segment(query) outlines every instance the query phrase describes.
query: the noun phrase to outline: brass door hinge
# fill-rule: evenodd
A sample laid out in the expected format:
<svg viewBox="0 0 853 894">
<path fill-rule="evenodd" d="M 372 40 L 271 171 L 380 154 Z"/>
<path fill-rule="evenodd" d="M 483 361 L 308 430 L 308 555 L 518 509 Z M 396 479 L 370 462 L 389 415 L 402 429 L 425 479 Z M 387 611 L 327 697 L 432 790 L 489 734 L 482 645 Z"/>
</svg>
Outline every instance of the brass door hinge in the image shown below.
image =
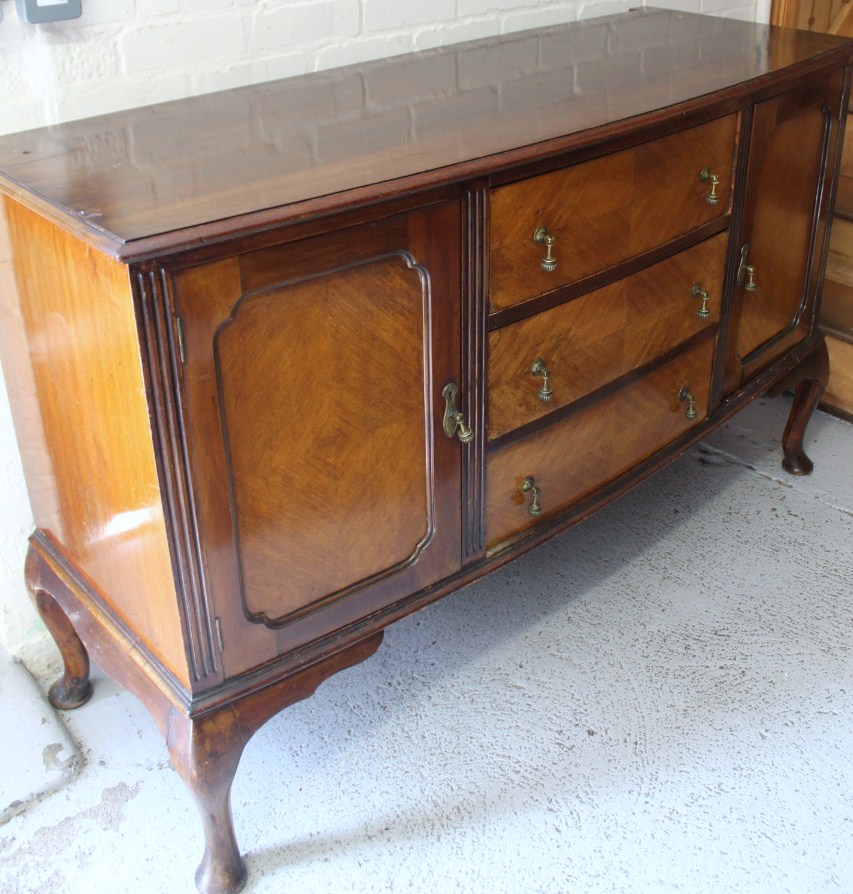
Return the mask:
<svg viewBox="0 0 853 894">
<path fill-rule="evenodd" d="M 220 654 L 222 654 L 224 650 L 224 643 L 223 638 L 221 621 L 219 617 L 215 617 L 215 627 L 217 639 L 217 643 Z"/>
</svg>

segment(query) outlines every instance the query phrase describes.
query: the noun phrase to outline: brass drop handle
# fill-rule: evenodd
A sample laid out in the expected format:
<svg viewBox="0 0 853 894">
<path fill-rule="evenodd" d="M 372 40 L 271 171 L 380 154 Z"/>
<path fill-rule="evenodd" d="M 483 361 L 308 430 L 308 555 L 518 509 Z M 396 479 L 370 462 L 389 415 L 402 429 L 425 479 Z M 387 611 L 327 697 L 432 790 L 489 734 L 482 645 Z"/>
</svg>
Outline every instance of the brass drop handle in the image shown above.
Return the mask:
<svg viewBox="0 0 853 894">
<path fill-rule="evenodd" d="M 701 319 L 706 319 L 710 316 L 710 312 L 708 306 L 709 297 L 708 292 L 703 289 L 699 283 L 694 283 L 691 293 L 693 298 L 698 298 L 701 302 L 700 306 L 695 315 Z"/>
<path fill-rule="evenodd" d="M 706 203 L 712 206 L 716 206 L 720 201 L 720 197 L 717 191 L 719 184 L 719 176 L 711 172 L 707 167 L 703 167 L 699 177 L 700 181 L 709 183 L 709 189 L 705 196 Z"/>
<path fill-rule="evenodd" d="M 535 483 L 535 479 L 531 476 L 528 476 L 523 479 L 521 486 L 521 492 L 525 494 L 529 493 L 532 499 L 528 506 L 528 512 L 531 516 L 536 517 L 540 515 L 543 510 L 541 504 L 539 503 L 540 489 Z"/>
<path fill-rule="evenodd" d="M 750 244 L 744 244 L 741 249 L 736 281 L 738 286 L 743 288 L 750 293 L 757 291 L 757 285 L 755 282 L 755 267 L 749 263 Z"/>
<path fill-rule="evenodd" d="M 458 437 L 459 441 L 467 445 L 474 437 L 473 429 L 466 425 L 463 413 L 458 410 L 456 403 L 458 388 L 454 383 L 447 383 L 442 392 L 442 396 L 445 400 L 445 411 L 443 421 L 443 428 L 445 435 L 449 438 Z"/>
<path fill-rule="evenodd" d="M 544 402 L 551 401 L 553 394 L 549 382 L 550 372 L 543 359 L 538 359 L 530 366 L 530 373 L 535 377 L 542 376 L 542 384 L 537 393 L 540 400 Z"/>
<path fill-rule="evenodd" d="M 533 237 L 533 243 L 546 245 L 546 256 L 540 260 L 540 266 L 547 272 L 553 272 L 556 268 L 557 262 L 553 255 L 553 249 L 555 242 L 555 237 L 544 226 L 540 226 L 535 231 Z"/>
<path fill-rule="evenodd" d="M 681 402 L 687 402 L 687 407 L 685 411 L 685 417 L 689 420 L 697 419 L 698 413 L 696 406 L 696 399 L 688 385 L 681 388 L 678 397 Z"/>
</svg>

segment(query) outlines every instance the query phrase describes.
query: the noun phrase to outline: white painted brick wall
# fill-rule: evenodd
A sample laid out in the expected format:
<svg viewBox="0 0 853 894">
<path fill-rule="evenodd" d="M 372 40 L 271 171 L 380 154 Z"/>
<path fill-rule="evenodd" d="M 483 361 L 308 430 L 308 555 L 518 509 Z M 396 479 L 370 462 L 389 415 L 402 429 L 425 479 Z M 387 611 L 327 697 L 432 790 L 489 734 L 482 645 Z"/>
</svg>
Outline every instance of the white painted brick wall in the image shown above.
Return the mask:
<svg viewBox="0 0 853 894">
<path fill-rule="evenodd" d="M 41 26 L 29 26 L 19 20 L 11 0 L 2 0 L 5 17 L 0 24 L 0 82 L 3 86 L 3 111 L 0 133 L 256 82 L 488 35 L 615 12 L 643 4 L 637 0 L 287 0 L 83 0 L 83 16 L 78 20 Z M 751 19 L 769 0 L 662 0 L 656 5 Z"/>
<path fill-rule="evenodd" d="M 4 17 L 0 25 L 0 88 L 2 92 L 1 134 L 57 122 L 387 56 L 418 49 L 614 12 L 645 4 L 642 0 L 82 0 L 83 16 L 77 20 L 38 27 L 19 21 L 12 0 L 2 0 Z M 4 391 L 0 386 L 0 641 L 11 651 L 37 661 L 44 654 L 43 636 L 26 599 L 22 578 L 25 535 L 32 525 Z M 770 0 L 659 0 L 654 5 L 740 18 L 767 20 Z M 0 230 L 0 289 L 10 272 L 3 234 Z"/>
</svg>

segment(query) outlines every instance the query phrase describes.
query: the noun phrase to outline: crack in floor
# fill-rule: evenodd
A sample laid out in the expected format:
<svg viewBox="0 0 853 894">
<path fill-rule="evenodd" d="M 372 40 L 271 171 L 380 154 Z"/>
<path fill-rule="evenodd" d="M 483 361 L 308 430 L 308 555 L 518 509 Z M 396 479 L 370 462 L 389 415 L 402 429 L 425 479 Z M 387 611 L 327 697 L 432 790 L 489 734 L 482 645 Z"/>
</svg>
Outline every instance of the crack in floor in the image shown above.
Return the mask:
<svg viewBox="0 0 853 894">
<path fill-rule="evenodd" d="M 720 448 L 701 443 L 698 447 L 699 454 L 711 455 L 721 458 L 728 464 L 747 469 L 762 479 L 789 489 L 806 498 L 819 502 L 821 505 L 853 518 L 853 510 L 825 499 L 825 494 L 821 492 L 811 493 L 797 486 L 796 477 L 785 473 L 779 476 L 773 475 L 738 457 Z M 743 438 L 753 444 L 757 443 L 751 439 Z M 699 462 L 705 461 L 701 456 L 697 458 Z"/>
</svg>

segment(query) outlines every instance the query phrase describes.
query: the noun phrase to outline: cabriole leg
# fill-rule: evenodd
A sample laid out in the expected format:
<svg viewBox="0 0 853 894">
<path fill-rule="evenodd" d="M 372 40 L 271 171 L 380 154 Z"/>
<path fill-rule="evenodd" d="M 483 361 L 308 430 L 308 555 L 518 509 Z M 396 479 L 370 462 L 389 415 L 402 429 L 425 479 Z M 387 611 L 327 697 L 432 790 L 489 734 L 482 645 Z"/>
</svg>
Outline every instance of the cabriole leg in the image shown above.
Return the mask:
<svg viewBox="0 0 853 894">
<path fill-rule="evenodd" d="M 126 634 L 116 628 L 110 616 L 97 610 L 97 600 L 82 584 L 47 533 L 37 529 L 31 537 L 26 563 L 26 581 L 37 607 L 60 649 L 65 665 L 65 674 L 50 690 L 52 704 L 68 709 L 84 703 L 91 694 L 88 654 L 70 619 L 74 618 L 86 641 L 95 646 L 102 669 L 135 694 L 149 710 L 165 738 L 172 762 L 193 797 L 201 817 L 205 842 L 204 855 L 196 873 L 196 885 L 203 894 L 234 894 L 243 888 L 248 873 L 236 843 L 229 796 L 242 753 L 251 736 L 275 714 L 312 694 L 327 678 L 370 657 L 379 647 L 383 634 L 380 630 L 290 674 L 267 680 L 266 684 L 232 699 L 215 703 L 206 710 L 188 700 L 170 698 L 147 663 L 140 664 L 129 658 Z"/>
<path fill-rule="evenodd" d="M 48 693 L 51 704 L 58 709 L 68 710 L 81 706 L 91 697 L 92 687 L 89 678 L 90 667 L 88 653 L 67 616 L 48 588 L 65 586 L 43 563 L 40 556 L 31 546 L 28 551 L 25 569 L 27 585 L 36 608 L 58 647 L 64 664 L 64 676 L 52 684 Z"/>
<path fill-rule="evenodd" d="M 383 635 L 381 631 L 346 649 L 256 692 L 193 718 L 174 708 L 168 721 L 167 744 L 173 764 L 192 794 L 202 819 L 205 841 L 204 855 L 196 874 L 196 884 L 201 894 L 231 894 L 240 890 L 246 881 L 246 868 L 237 846 L 233 825 L 230 801 L 231 786 L 244 748 L 251 737 L 264 723 L 284 708 L 311 695 L 321 683 L 333 674 L 366 659 L 378 649 Z"/>
<path fill-rule="evenodd" d="M 232 709 L 226 708 L 194 720 L 174 711 L 170 722 L 167 744 L 173 764 L 192 794 L 202 819 L 205 842 L 204 854 L 195 876 L 196 885 L 202 894 L 232 894 L 242 889 L 246 880 L 246 868 L 238 848 L 233 826 L 230 799 L 231 788 L 246 739 L 236 720 Z"/>
<path fill-rule="evenodd" d="M 816 344 L 815 348 L 792 372 L 785 380 L 786 386 L 794 388 L 794 399 L 782 440 L 783 451 L 784 455 L 782 465 L 787 472 L 798 476 L 809 475 L 813 470 L 813 463 L 804 451 L 803 445 L 806 428 L 825 391 L 829 374 L 829 361 L 825 342 L 822 340 Z"/>
</svg>

